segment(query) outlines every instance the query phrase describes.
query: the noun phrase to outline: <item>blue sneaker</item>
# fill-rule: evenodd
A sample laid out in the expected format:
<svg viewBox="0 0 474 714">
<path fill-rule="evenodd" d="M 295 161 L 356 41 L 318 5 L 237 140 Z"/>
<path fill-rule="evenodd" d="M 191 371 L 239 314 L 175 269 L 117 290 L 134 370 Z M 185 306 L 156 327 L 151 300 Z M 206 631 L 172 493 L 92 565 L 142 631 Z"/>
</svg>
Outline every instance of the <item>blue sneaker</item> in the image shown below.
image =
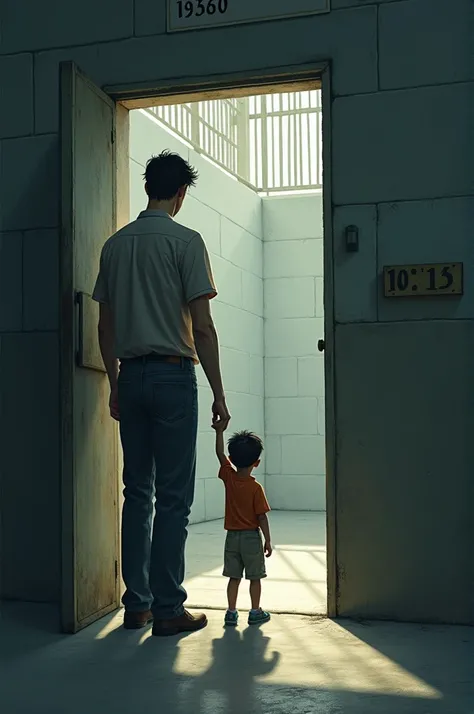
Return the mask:
<svg viewBox="0 0 474 714">
<path fill-rule="evenodd" d="M 227 610 L 224 622 L 225 626 L 235 627 L 238 623 L 238 612 L 236 611 L 232 612 L 232 611 Z"/>
<path fill-rule="evenodd" d="M 262 624 L 268 622 L 271 618 L 270 613 L 261 609 L 255 611 L 251 610 L 249 613 L 248 622 L 249 625 L 257 625 Z"/>
</svg>

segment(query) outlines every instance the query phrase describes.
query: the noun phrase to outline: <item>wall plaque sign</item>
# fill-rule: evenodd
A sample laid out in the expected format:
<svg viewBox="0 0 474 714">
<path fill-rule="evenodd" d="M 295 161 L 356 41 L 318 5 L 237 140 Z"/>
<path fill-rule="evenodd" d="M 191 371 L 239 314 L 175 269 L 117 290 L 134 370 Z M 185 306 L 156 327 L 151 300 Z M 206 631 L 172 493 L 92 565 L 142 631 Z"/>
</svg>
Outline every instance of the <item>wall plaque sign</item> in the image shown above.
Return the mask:
<svg viewBox="0 0 474 714">
<path fill-rule="evenodd" d="M 330 12 L 330 0 L 171 0 L 167 0 L 167 31 L 172 32 L 201 29 L 220 26 L 267 21 L 293 17 L 306 16 Z"/>
</svg>

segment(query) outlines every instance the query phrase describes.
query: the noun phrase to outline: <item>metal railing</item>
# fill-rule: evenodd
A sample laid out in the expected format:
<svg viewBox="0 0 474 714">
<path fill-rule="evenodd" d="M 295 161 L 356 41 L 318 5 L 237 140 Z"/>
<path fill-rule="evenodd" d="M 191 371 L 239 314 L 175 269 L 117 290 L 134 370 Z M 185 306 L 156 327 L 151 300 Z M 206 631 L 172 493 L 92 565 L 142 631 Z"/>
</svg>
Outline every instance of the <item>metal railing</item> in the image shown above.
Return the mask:
<svg viewBox="0 0 474 714">
<path fill-rule="evenodd" d="M 197 151 L 206 156 L 219 166 L 260 193 L 295 192 L 322 189 L 322 129 L 321 94 L 320 89 L 290 93 L 272 94 L 235 99 L 211 100 L 185 104 L 153 107 L 148 110 L 169 129 L 186 141 Z"/>
<path fill-rule="evenodd" d="M 266 193 L 318 189 L 322 188 L 322 152 L 321 95 L 319 90 L 308 91 L 261 96 L 249 98 L 250 147 L 250 183 L 256 186 L 258 190 Z"/>
</svg>

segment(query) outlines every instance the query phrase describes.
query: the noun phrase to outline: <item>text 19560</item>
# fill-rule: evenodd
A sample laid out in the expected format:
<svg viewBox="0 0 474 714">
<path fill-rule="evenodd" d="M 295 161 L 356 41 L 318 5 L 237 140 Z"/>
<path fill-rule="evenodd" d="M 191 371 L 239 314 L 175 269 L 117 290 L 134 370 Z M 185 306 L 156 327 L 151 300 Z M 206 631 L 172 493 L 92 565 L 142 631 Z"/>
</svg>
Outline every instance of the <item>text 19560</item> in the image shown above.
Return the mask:
<svg viewBox="0 0 474 714">
<path fill-rule="evenodd" d="M 177 0 L 178 17 L 181 19 L 187 19 L 194 16 L 199 17 L 206 15 L 213 15 L 216 13 L 225 14 L 228 9 L 229 0 Z"/>
</svg>

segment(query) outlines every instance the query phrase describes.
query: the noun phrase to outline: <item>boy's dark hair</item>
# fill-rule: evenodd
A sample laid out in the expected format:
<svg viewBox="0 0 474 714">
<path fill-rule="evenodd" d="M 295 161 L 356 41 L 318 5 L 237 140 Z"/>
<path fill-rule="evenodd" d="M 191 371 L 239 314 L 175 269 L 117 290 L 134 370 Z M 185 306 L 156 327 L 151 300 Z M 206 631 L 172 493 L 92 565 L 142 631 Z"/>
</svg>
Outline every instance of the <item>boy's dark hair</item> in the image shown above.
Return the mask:
<svg viewBox="0 0 474 714">
<path fill-rule="evenodd" d="M 168 200 L 172 198 L 177 194 L 178 190 L 184 186 L 188 188 L 194 186 L 198 177 L 198 172 L 186 161 L 182 157 L 175 153 L 165 150 L 158 155 L 153 157 L 148 160 L 144 176 L 146 182 L 148 195 L 151 200 Z"/>
<path fill-rule="evenodd" d="M 260 457 L 263 450 L 263 444 L 261 438 L 249 431 L 241 431 L 236 433 L 229 439 L 228 444 L 229 455 L 232 462 L 237 468 L 246 468 L 252 466 Z"/>
</svg>

